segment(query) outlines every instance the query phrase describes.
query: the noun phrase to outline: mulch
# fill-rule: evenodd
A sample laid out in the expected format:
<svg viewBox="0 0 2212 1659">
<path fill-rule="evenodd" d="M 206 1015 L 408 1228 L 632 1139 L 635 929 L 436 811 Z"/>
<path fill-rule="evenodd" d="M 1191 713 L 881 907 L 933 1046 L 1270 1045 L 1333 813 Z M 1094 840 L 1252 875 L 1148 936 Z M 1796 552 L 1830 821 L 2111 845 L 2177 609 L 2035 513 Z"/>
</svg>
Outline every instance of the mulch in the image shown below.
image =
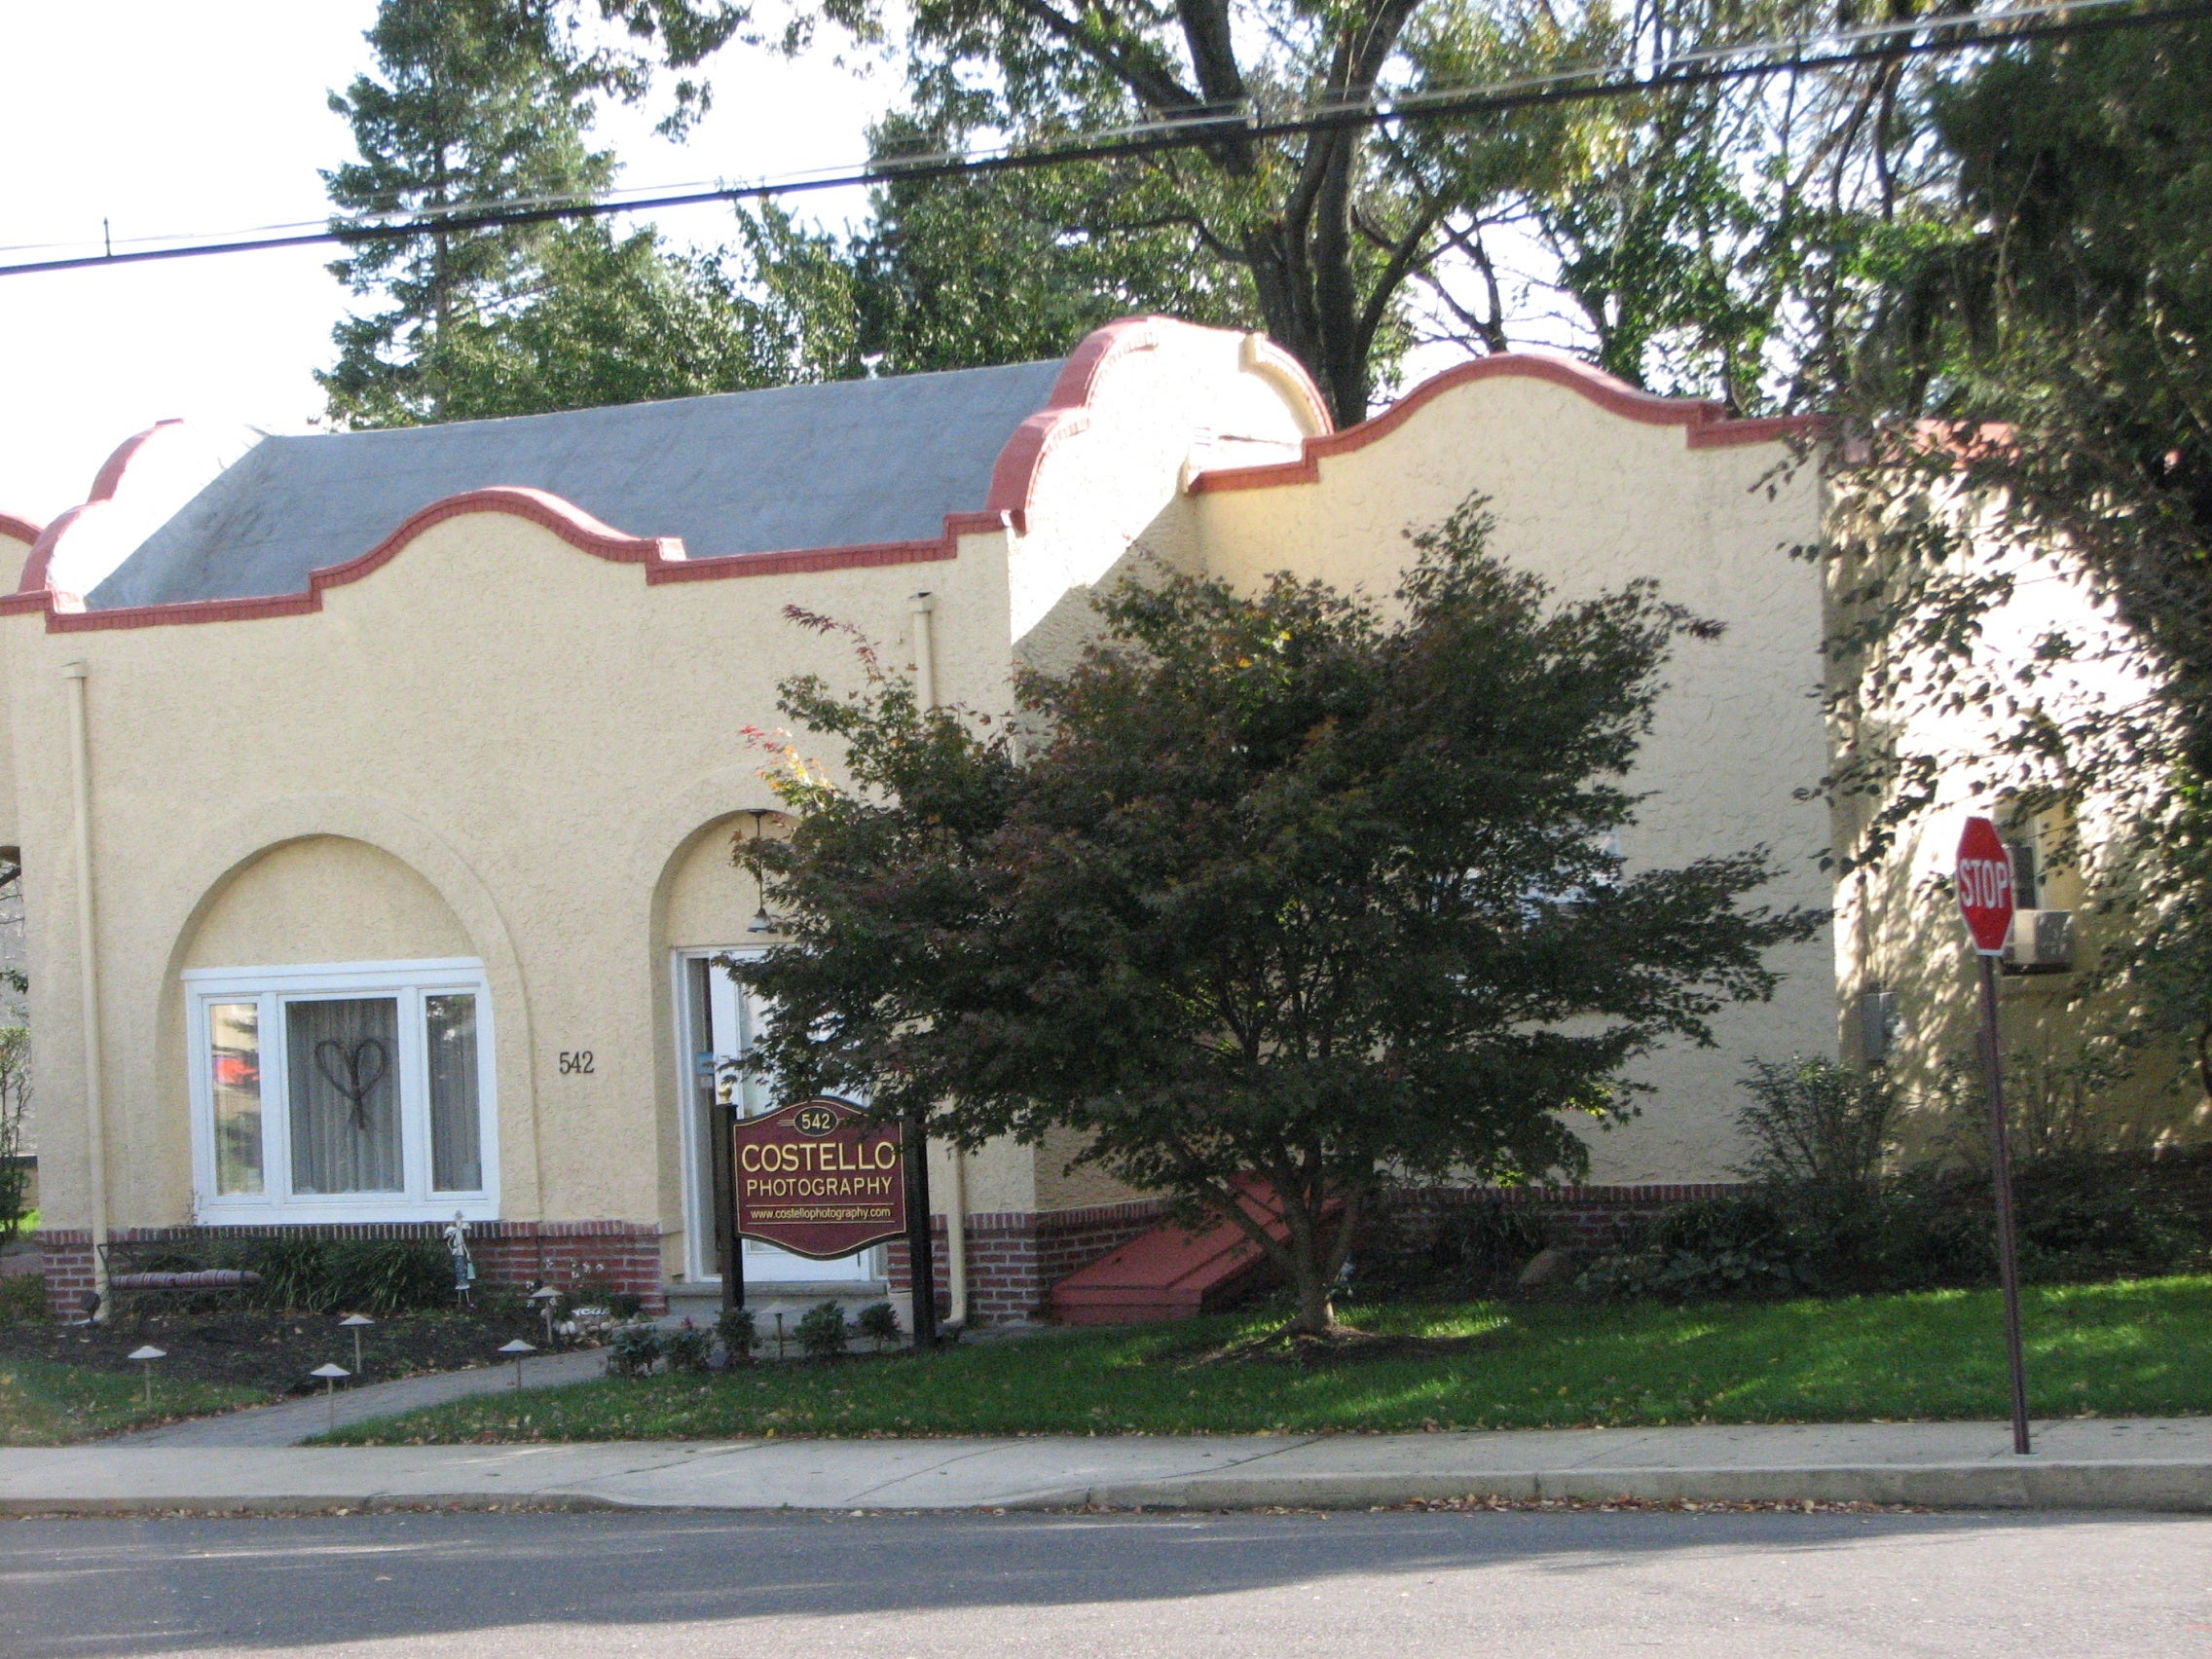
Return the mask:
<svg viewBox="0 0 2212 1659">
<path fill-rule="evenodd" d="M 354 1368 L 352 1332 L 339 1327 L 340 1316 L 248 1309 L 214 1311 L 126 1310 L 103 1326 L 18 1323 L 0 1326 L 0 1360 L 23 1356 L 136 1377 L 141 1369 L 127 1356 L 143 1344 L 161 1347 L 168 1356 L 158 1363 L 163 1381 L 236 1384 L 261 1389 L 273 1396 L 309 1393 L 321 1386 L 307 1374 L 326 1362 Z M 517 1337 L 546 1348 L 543 1322 L 531 1312 L 443 1310 L 391 1315 L 361 1331 L 365 1383 L 496 1363 L 498 1347 Z"/>
</svg>

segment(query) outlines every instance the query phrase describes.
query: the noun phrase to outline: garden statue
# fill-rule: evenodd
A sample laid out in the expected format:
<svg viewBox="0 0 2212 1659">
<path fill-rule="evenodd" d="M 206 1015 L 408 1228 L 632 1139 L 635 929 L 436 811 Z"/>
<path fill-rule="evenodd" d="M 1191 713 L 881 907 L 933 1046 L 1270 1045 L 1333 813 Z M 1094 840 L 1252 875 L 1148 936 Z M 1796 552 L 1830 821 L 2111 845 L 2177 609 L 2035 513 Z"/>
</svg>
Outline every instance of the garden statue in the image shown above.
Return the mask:
<svg viewBox="0 0 2212 1659">
<path fill-rule="evenodd" d="M 477 1274 L 467 1242 L 470 1228 L 461 1212 L 457 1211 L 454 1220 L 442 1232 L 453 1260 L 457 1299 L 462 1307 L 472 1307 L 472 1287 Z"/>
</svg>

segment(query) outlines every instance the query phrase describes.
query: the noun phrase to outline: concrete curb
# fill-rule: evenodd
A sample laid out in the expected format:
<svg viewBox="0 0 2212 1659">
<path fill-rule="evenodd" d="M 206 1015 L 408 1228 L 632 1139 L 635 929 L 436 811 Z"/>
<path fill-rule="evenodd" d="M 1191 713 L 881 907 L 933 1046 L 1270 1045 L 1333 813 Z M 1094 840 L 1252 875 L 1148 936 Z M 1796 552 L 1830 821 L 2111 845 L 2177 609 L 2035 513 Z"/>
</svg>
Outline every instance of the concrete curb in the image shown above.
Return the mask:
<svg viewBox="0 0 2212 1659">
<path fill-rule="evenodd" d="M 1332 1509 L 1469 1498 L 1606 1500 L 1618 1496 L 1647 1501 L 1857 1502 L 1936 1508 L 2100 1509 L 2212 1513 L 2212 1463 L 2023 1461 L 2017 1465 L 1982 1463 L 1873 1465 L 1843 1467 L 1597 1468 L 1427 1475 L 1306 1472 L 1281 1475 L 1236 1474 L 1103 1484 L 1077 1493 L 1040 1494 L 1019 1506 L 1045 1509 L 1086 1503 L 1108 1507 L 1230 1509 L 1272 1506 Z"/>
<path fill-rule="evenodd" d="M 1238 1473 L 1109 1483 L 1010 1495 L 962 1508 L 1044 1511 L 1073 1508 L 1232 1510 L 1262 1508 L 1351 1509 L 1461 1499 L 1693 1502 L 1858 1502 L 1941 1509 L 2090 1510 L 2212 1513 L 2212 1464 L 2059 1462 L 2010 1466 L 1980 1463 L 1839 1467 L 1604 1468 L 1419 1475 L 1396 1473 L 1314 1472 L 1275 1475 Z M 846 1511 L 851 1500 L 806 1504 L 660 1502 L 576 1491 L 456 1491 L 451 1488 L 222 1496 L 150 1493 L 84 1498 L 0 1496 L 0 1516 L 298 1515 L 382 1508 L 489 1511 Z"/>
</svg>

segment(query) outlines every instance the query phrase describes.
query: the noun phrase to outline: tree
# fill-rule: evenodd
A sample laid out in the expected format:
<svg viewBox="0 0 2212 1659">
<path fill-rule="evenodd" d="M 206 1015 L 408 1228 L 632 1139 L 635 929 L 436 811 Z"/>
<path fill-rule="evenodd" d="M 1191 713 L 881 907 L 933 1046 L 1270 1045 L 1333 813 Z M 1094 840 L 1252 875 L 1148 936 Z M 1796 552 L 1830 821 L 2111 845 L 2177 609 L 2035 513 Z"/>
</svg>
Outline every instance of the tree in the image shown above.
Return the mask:
<svg viewBox="0 0 2212 1659">
<path fill-rule="evenodd" d="M 1262 325 L 1236 270 L 1178 226 L 1102 233 L 1092 228 L 1108 217 L 1101 194 L 1113 191 L 1112 170 L 1085 166 L 1048 175 L 996 175 L 942 181 L 894 180 L 871 193 L 869 223 L 846 246 L 861 353 L 879 360 L 879 373 L 903 373 L 1025 361 L 1063 355 L 1089 331 L 1120 316 L 1159 312 L 1202 324 L 1248 328 Z M 872 134 L 877 155 L 946 146 L 947 136 L 894 119 Z"/>
<path fill-rule="evenodd" d="M 1331 1292 L 1356 1225 L 1386 1179 L 1407 1173 L 1516 1182 L 1585 1167 L 1570 1117 L 1625 1115 L 1636 1090 L 1622 1069 L 1666 1039 L 1710 1042 L 1709 1018 L 1727 1002 L 1770 994 L 1766 948 L 1810 935 L 1823 917 L 1746 904 L 1774 867 L 1759 849 L 1630 874 L 1607 843 L 1637 806 L 1625 784 L 1676 641 L 1713 632 L 1641 583 L 1569 606 L 1483 551 L 1488 520 L 1473 502 L 1419 545 L 1391 622 L 1369 604 L 1278 574 L 1253 599 L 1185 575 L 1119 588 L 1102 606 L 1103 636 L 1069 673 L 1019 676 L 1019 737 L 977 718 L 917 708 L 911 687 L 873 663 L 864 689 L 840 696 L 815 679 L 785 686 L 786 712 L 844 746 L 850 790 L 812 765 L 787 767 L 778 786 L 800 821 L 790 842 L 747 844 L 772 878 L 790 941 L 730 971 L 781 1011 L 755 1062 L 792 1088 L 862 1092 L 884 1115 L 920 1116 L 963 1145 L 1069 1127 L 1086 1137 L 1081 1160 L 1173 1199 L 1183 1215 L 1235 1223 L 1296 1287 L 1300 1332 L 1332 1329 Z M 1282 1218 L 1280 1240 L 1248 1211 L 1257 1194 Z"/>
<path fill-rule="evenodd" d="M 1937 760 L 1884 740 L 1914 707 L 1982 708 L 1994 723 L 1990 785 L 2033 808 L 2100 800 L 2125 807 L 2106 846 L 2067 850 L 2085 861 L 2105 917 L 2096 968 L 2076 977 L 2082 1001 L 2112 992 L 2131 1047 L 2167 1033 L 2187 1038 L 2203 1090 L 2212 1087 L 2212 420 L 2204 401 L 2212 290 L 2212 28 L 2189 20 L 2015 48 L 1928 90 L 1917 115 L 1938 147 L 1918 203 L 1868 249 L 1881 290 L 1837 348 L 1842 406 L 1869 427 L 1874 464 L 1861 476 L 1873 505 L 1848 570 L 1857 617 L 1838 646 L 1856 662 L 1918 660 L 1912 680 L 1871 672 L 1843 678 L 1865 746 L 1850 754 L 1829 787 L 1867 803 L 1857 858 L 1875 861 L 1932 800 Z M 1994 660 L 1980 644 L 2026 580 L 2074 580 L 2120 625 L 2117 642 L 2060 626 Z M 1926 512 L 1929 500 L 1965 503 L 1972 511 Z M 1976 553 L 1991 546 L 2018 554 L 2000 563 Z M 2061 696 L 2070 680 L 2086 680 L 2086 694 Z"/>
<path fill-rule="evenodd" d="M 432 230 L 401 238 L 352 237 L 350 254 L 329 269 L 357 295 L 385 297 L 387 308 L 338 324 L 338 362 L 318 375 L 333 421 L 361 428 L 782 383 L 770 344 L 755 337 L 757 313 L 730 303 L 733 286 L 718 263 L 670 256 L 645 233 L 619 240 L 594 222 Z M 646 95 L 655 56 L 675 68 L 693 66 L 731 38 L 746 12 L 721 0 L 596 0 L 598 18 L 657 48 L 650 55 L 594 41 L 581 0 L 382 0 L 369 39 L 377 66 L 329 101 L 350 123 L 359 158 L 323 174 L 332 203 L 347 214 L 429 220 L 479 203 L 589 202 L 614 179 L 613 156 L 588 146 L 596 94 L 633 102 Z M 684 80 L 663 128 L 679 131 L 708 103 L 706 87 Z M 655 363 L 656 339 L 668 346 L 666 366 Z"/>
<path fill-rule="evenodd" d="M 324 174 L 333 204 L 350 213 L 431 218 L 469 203 L 518 199 L 588 200 L 611 182 L 612 158 L 586 146 L 592 80 L 567 48 L 552 5 L 512 0 L 383 0 L 369 39 L 381 77 L 360 76 L 330 104 L 350 122 L 360 158 Z M 407 424 L 445 417 L 454 336 L 502 300 L 526 272 L 532 251 L 557 233 L 539 226 L 429 232 L 419 236 L 360 240 L 330 270 L 356 294 L 387 294 L 387 310 L 343 320 L 333 334 L 341 351 L 334 369 L 318 375 L 334 418 L 356 426 Z"/>
<path fill-rule="evenodd" d="M 506 302 L 449 326 L 441 350 L 443 396 L 439 419 L 471 420 L 761 387 L 859 373 L 850 322 L 840 327 L 832 306 L 794 303 L 790 270 L 763 268 L 744 244 L 717 254 L 683 256 L 666 250 L 650 229 L 616 240 L 601 221 L 566 227 L 544 240 Z M 797 248 L 806 239 L 769 208 L 754 225 Z"/>
<path fill-rule="evenodd" d="M 1439 341 L 1481 352 L 1570 330 L 1605 367 L 1636 384 L 1720 397 L 1747 411 L 1813 400 L 1819 388 L 1804 372 L 1825 339 L 1817 324 L 1848 290 L 1859 220 L 1881 212 L 1915 135 L 1894 116 L 1919 61 L 1900 52 L 1838 73 L 1791 70 L 1621 98 L 1528 104 L 1453 120 L 1345 126 L 1264 139 L 1245 125 L 1307 110 L 1495 84 L 1521 75 L 1659 61 L 1679 53 L 1864 21 L 1832 0 L 1671 0 L 1625 9 L 1524 0 L 1359 0 L 1340 7 L 1196 0 L 1169 9 L 1147 0 L 925 0 L 902 14 L 917 150 L 934 154 L 977 137 L 1030 146 L 1163 120 L 1219 121 L 1196 147 L 1061 169 L 1005 188 L 1049 207 L 1044 218 L 1141 280 L 1164 242 L 1235 278 L 1246 308 L 1313 373 L 1341 424 L 1360 420 L 1409 346 Z M 890 9 L 868 0 L 836 0 L 819 12 L 872 42 L 885 36 Z"/>
</svg>

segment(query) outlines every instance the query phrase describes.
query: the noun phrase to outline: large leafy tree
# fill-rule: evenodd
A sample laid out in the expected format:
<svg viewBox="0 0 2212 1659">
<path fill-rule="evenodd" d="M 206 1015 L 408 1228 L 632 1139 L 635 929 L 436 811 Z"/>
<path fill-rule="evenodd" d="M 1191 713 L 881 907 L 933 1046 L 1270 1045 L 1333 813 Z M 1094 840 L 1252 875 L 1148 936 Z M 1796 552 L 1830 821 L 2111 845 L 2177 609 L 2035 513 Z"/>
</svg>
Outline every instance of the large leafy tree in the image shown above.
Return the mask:
<svg viewBox="0 0 2212 1659">
<path fill-rule="evenodd" d="M 1788 70 L 1729 83 L 1376 127 L 1356 122 L 1272 139 L 1248 131 L 1242 119 L 1495 83 L 1530 71 L 1655 61 L 1677 53 L 1857 20 L 1856 9 L 1818 0 L 1669 0 L 1627 8 L 1532 0 L 1366 0 L 1327 8 L 1294 0 L 1196 0 L 1170 8 L 1140 0 L 926 0 L 893 18 L 873 0 L 834 0 L 823 14 L 872 39 L 900 26 L 909 60 L 915 148 L 931 152 L 979 136 L 1035 145 L 1162 119 L 1222 118 L 1195 147 L 1034 175 L 998 188 L 1077 246 L 1142 279 L 1166 244 L 1240 286 L 1243 307 L 1313 372 L 1342 424 L 1362 419 L 1409 346 L 1442 341 L 1478 352 L 1566 334 L 1630 382 L 1721 397 L 1743 410 L 1810 401 L 1828 311 L 1860 220 L 1880 207 L 1914 140 L 1894 113 L 1914 73 L 1902 55 L 1822 75 Z"/>
<path fill-rule="evenodd" d="M 1877 464 L 1859 477 L 1873 505 L 1850 570 L 1855 627 L 1838 645 L 1869 671 L 1844 680 L 1861 738 L 1831 785 L 1865 803 L 1857 856 L 1876 861 L 1934 799 L 1938 760 L 1892 739 L 1913 708 L 1983 709 L 1992 722 L 1989 781 L 2032 808 L 2093 801 L 2128 809 L 2108 845 L 2063 850 L 2087 861 L 2104 920 L 2097 971 L 2077 976 L 2082 992 L 2122 991 L 2124 1041 L 2185 1035 L 2206 1093 L 2212 1088 L 2212 429 L 2205 342 L 2212 337 L 2212 28 L 2191 19 L 2014 48 L 1930 88 L 1908 112 L 1934 142 L 1918 190 L 1866 248 L 1867 298 L 1836 335 L 1839 401 L 1869 426 Z M 2007 655 L 1985 648 L 1989 626 L 2030 581 L 2081 581 L 2120 625 L 2120 638 L 2058 625 Z M 2066 685 L 2111 683 L 2143 693 L 2062 696 Z M 1972 503 L 1972 513 L 1927 513 L 1929 499 Z M 1878 667 L 1918 657 L 1919 672 L 1904 679 Z M 2009 561 L 1983 556 L 1991 544 L 2018 550 Z"/>
<path fill-rule="evenodd" d="M 792 840 L 749 847 L 771 872 L 790 941 L 731 971 L 781 1010 L 755 1060 L 792 1087 L 854 1091 L 968 1145 L 1071 1126 L 1084 1136 L 1082 1160 L 1176 1200 L 1186 1215 L 1237 1224 L 1297 1289 L 1299 1329 L 1324 1333 L 1350 1235 L 1385 1178 L 1409 1173 L 1517 1181 L 1585 1166 L 1570 1119 L 1628 1111 L 1624 1067 L 1664 1040 L 1710 1041 L 1708 1019 L 1727 1002 L 1769 994 L 1768 946 L 1808 936 L 1822 918 L 1746 903 L 1773 868 L 1761 850 L 1629 873 L 1608 845 L 1637 805 L 1625 783 L 1676 641 L 1708 630 L 1642 584 L 1566 606 L 1482 550 L 1486 520 L 1473 505 L 1422 541 L 1393 622 L 1370 605 L 1278 575 L 1250 597 L 1191 577 L 1123 587 L 1103 604 L 1104 636 L 1069 673 L 1021 676 L 1017 737 L 966 715 L 918 709 L 909 685 L 877 670 L 849 696 L 809 679 L 785 687 L 787 712 L 843 746 L 850 789 L 811 765 L 785 771 L 780 787 L 800 820 Z"/>
</svg>

